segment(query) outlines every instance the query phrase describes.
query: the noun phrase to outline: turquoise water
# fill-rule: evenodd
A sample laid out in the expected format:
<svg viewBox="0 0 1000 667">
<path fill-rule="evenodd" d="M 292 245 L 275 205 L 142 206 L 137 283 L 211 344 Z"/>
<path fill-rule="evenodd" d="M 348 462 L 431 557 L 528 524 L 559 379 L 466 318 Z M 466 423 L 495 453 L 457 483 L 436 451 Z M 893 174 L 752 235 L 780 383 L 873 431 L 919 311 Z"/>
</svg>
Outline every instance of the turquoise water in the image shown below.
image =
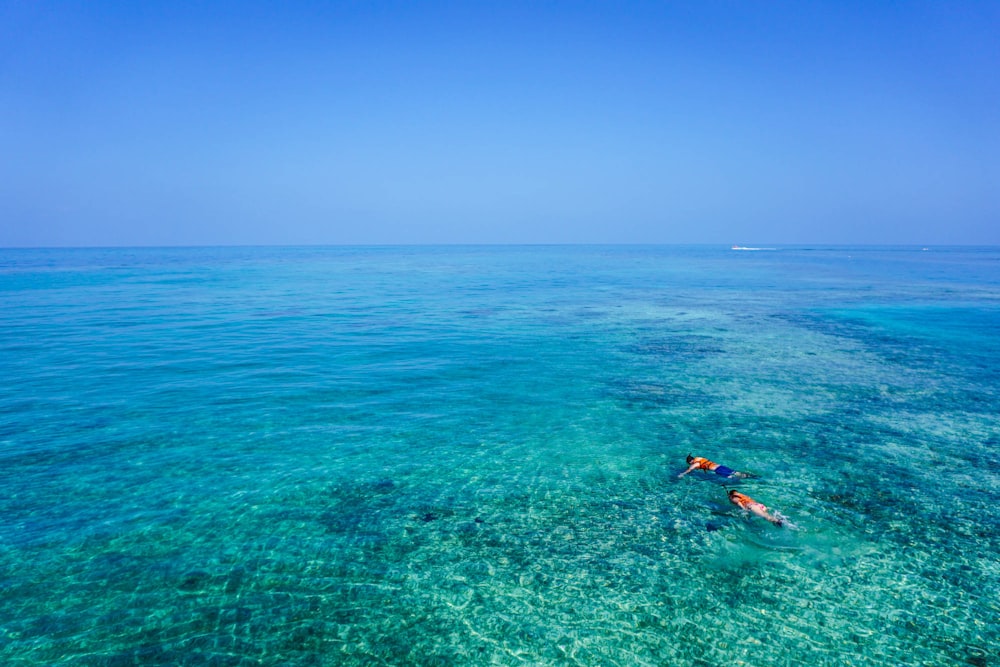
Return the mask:
<svg viewBox="0 0 1000 667">
<path fill-rule="evenodd" d="M 7 665 L 997 665 L 1000 638 L 1000 248 L 791 248 L 754 252 L 705 247 L 572 247 L 282 248 L 0 250 L 0 663 Z M 727 503 L 721 478 L 698 472 L 677 480 L 689 452 L 759 475 L 738 488 L 787 517 L 797 528 L 778 528 Z"/>
</svg>

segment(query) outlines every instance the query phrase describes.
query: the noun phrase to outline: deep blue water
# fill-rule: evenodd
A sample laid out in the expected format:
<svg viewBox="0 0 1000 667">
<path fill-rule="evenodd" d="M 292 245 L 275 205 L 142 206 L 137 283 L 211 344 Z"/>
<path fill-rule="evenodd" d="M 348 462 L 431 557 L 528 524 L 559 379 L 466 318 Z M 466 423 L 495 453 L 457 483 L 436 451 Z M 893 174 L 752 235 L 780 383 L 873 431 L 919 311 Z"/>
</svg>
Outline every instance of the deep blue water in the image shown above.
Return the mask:
<svg viewBox="0 0 1000 667">
<path fill-rule="evenodd" d="M 753 252 L 711 247 L 509 247 L 413 247 L 0 250 L 0 663 L 7 665 L 885 665 L 996 665 L 1000 634 L 1000 248 L 785 248 Z M 727 503 L 724 482 L 788 517 L 794 527 L 778 528 Z M 733 483 L 703 472 L 677 479 L 689 451 L 758 477 Z"/>
</svg>

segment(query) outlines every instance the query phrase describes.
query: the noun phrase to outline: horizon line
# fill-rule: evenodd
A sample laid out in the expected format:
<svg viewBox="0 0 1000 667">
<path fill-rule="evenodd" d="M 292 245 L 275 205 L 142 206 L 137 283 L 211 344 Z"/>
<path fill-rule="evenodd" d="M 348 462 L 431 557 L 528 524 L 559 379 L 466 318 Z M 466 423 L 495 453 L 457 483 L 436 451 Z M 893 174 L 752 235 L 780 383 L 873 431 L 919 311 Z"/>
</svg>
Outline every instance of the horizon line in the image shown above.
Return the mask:
<svg viewBox="0 0 1000 667">
<path fill-rule="evenodd" d="M 765 250 L 831 248 L 919 248 L 923 250 L 934 248 L 999 248 L 1000 244 L 990 244 L 878 243 L 764 243 L 749 245 L 708 242 L 438 242 L 414 242 L 410 243 L 246 243 L 162 244 L 108 245 L 22 245 L 0 246 L 0 250 L 113 250 L 146 249 L 200 249 L 223 248 L 379 248 L 450 247 L 691 247 L 716 247 L 734 250 Z"/>
</svg>

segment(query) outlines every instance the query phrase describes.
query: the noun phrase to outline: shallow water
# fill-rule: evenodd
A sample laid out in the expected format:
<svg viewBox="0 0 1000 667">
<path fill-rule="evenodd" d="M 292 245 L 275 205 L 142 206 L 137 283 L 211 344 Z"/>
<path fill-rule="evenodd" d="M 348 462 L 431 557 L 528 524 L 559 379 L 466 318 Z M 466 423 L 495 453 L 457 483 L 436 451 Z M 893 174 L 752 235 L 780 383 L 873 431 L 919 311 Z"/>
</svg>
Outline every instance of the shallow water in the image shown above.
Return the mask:
<svg viewBox="0 0 1000 667">
<path fill-rule="evenodd" d="M 1000 664 L 1000 510 L 1000 248 L 794 248 L 749 252 L 703 247 L 431 247 L 423 248 L 243 248 L 0 251 L 0 587 L 0 662 L 9 665 L 397 665 L 884 665 Z M 785 530 L 743 514 L 727 502 L 722 479 L 698 472 L 677 480 L 688 451 L 758 475 L 737 486 L 797 525 Z"/>
</svg>

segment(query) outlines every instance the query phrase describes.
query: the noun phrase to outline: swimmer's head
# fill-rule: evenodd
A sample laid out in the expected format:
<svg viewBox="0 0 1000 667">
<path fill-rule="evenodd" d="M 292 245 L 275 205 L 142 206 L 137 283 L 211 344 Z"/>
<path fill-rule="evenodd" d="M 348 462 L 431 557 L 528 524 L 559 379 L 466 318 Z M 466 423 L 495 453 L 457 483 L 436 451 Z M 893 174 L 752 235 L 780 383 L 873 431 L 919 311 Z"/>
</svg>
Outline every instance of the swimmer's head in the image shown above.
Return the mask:
<svg viewBox="0 0 1000 667">
<path fill-rule="evenodd" d="M 694 457 L 689 453 L 686 458 L 686 462 L 689 464 L 692 463 Z"/>
</svg>

